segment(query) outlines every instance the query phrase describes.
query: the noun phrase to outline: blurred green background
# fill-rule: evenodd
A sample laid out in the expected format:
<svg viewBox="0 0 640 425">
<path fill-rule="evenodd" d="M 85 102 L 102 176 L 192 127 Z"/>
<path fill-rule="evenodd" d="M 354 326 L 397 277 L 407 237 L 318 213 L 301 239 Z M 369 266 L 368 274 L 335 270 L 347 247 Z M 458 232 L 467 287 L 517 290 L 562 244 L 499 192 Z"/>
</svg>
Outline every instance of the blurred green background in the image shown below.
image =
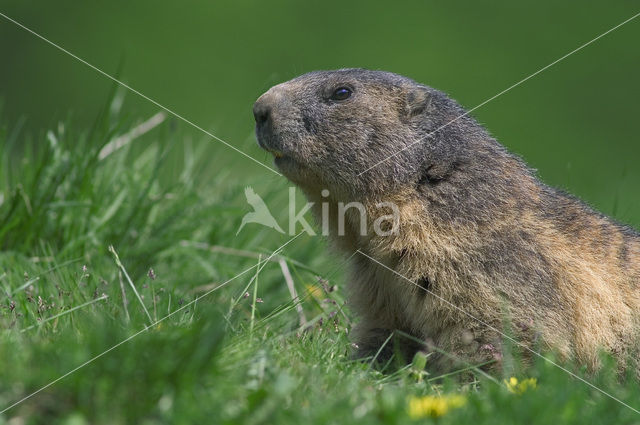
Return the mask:
<svg viewBox="0 0 640 425">
<path fill-rule="evenodd" d="M 421 368 L 382 374 L 364 363 L 347 361 L 352 315 L 343 298 L 345 259 L 334 256 L 321 239 L 303 235 L 282 251 L 313 329 L 300 335 L 299 318 L 278 263 L 228 281 L 291 238 L 253 223 L 236 233 L 244 214 L 250 210 L 243 196 L 244 186 L 252 186 L 265 200 L 281 226 L 287 223 L 287 181 L 174 117 L 105 160 L 97 160 L 97 149 L 158 112 L 159 107 L 121 88 L 113 100 L 114 82 L 0 16 L 0 331 L 0 411 L 167 314 L 178 314 L 0 416 L 0 424 L 247 423 L 407 423 L 406 405 L 409 398 L 453 389 L 424 379 Z M 639 1 L 558 2 L 324 1 L 166 1 L 156 0 L 68 1 L 0 0 L 0 11 L 216 135 L 267 165 L 272 159 L 255 144 L 251 107 L 255 99 L 272 85 L 311 70 L 357 66 L 394 71 L 447 92 L 467 108 L 474 107 L 640 11 Z M 565 188 L 605 212 L 640 229 L 639 173 L 640 141 L 636 128 L 640 87 L 640 17 L 473 112 L 500 141 L 538 170 L 546 182 Z M 520 398 L 483 378 L 476 389 L 468 388 L 469 404 L 437 423 L 593 423 L 637 424 L 636 414 L 552 366 L 537 365 L 531 376 L 539 378 L 540 390 Z M 636 408 L 640 394 L 633 379 L 621 386 L 612 366 L 593 383 Z M 120 271 L 106 247 L 114 245 L 133 281 L 125 290 Z M 230 284 L 195 304 L 196 297 L 223 282 Z M 318 287 L 318 275 L 339 289 L 330 292 Z"/>
<path fill-rule="evenodd" d="M 0 11 L 110 74 L 118 74 L 123 81 L 269 165 L 270 160 L 254 143 L 251 104 L 269 86 L 310 70 L 346 67 L 364 67 L 398 72 L 445 91 L 469 109 L 638 12 L 637 1 L 558 2 L 554 1 L 523 2 L 353 1 L 161 1 L 156 0 L 68 1 L 1 0 Z M 636 125 L 640 90 L 640 17 L 474 112 L 475 116 L 507 147 L 524 157 L 548 183 L 568 189 L 599 209 L 637 227 L 640 223 L 640 205 L 638 201 L 640 142 Z M 106 101 L 113 82 L 0 16 L 0 95 L 3 105 L 2 119 L 14 128 L 24 119 L 24 131 L 35 135 L 69 118 L 79 127 L 90 124 Z M 248 184 L 281 184 L 278 177 L 190 128 L 196 143 L 208 143 L 212 173 L 226 171 L 230 177 Z M 131 118 L 146 119 L 159 108 L 132 94 L 126 95 L 124 109 Z"/>
</svg>

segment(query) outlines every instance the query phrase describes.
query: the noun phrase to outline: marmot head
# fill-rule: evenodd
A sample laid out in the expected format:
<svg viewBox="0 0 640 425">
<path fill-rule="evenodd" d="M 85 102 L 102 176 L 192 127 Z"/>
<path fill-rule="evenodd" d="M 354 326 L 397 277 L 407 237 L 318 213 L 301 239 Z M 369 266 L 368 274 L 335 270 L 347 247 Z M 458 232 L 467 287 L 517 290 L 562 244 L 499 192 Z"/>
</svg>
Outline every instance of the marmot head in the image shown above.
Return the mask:
<svg viewBox="0 0 640 425">
<path fill-rule="evenodd" d="M 260 97 L 253 106 L 258 144 L 274 155 L 276 165 L 284 175 L 307 192 L 326 189 L 343 200 L 358 200 L 368 197 L 379 197 L 425 181 L 439 182 L 477 159 L 473 144 L 488 143 L 484 150 L 500 149 L 496 142 L 485 142 L 489 137 L 482 127 L 469 117 L 461 107 L 443 93 L 402 76 L 387 72 L 358 69 L 343 69 L 334 71 L 320 71 L 309 73 L 273 87 Z"/>
</svg>

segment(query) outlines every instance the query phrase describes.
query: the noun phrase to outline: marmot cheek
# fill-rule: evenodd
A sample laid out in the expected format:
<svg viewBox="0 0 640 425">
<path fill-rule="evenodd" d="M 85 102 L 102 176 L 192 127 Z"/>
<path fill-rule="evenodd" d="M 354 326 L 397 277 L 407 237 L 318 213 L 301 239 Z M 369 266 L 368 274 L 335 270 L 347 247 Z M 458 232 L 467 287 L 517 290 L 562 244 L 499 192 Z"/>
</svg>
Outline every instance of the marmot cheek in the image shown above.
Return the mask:
<svg viewBox="0 0 640 425">
<path fill-rule="evenodd" d="M 311 135 L 316 135 L 318 131 L 318 126 L 317 122 L 311 115 L 304 113 L 303 112 L 302 119 L 303 126 L 305 130 L 305 131 Z"/>
</svg>

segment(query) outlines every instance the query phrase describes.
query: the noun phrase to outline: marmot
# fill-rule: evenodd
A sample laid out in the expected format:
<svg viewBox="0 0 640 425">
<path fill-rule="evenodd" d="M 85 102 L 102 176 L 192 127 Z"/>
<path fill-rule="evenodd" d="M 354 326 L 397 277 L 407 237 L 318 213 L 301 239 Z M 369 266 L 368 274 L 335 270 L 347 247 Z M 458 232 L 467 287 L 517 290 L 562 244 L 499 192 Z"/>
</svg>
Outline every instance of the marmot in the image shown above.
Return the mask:
<svg viewBox="0 0 640 425">
<path fill-rule="evenodd" d="M 274 154 L 276 167 L 306 195 L 318 220 L 337 217 L 339 203 L 361 202 L 369 217 L 366 234 L 362 234 L 354 209 L 348 211 L 343 235 L 329 219 L 329 239 L 341 250 L 352 256 L 348 301 L 361 320 L 353 333 L 361 356 L 380 354 L 394 329 L 415 337 L 401 347 L 408 358 L 420 346 L 414 341 L 427 341 L 438 350 L 430 362 L 443 370 L 452 366 L 442 351 L 469 362 L 481 362 L 499 356 L 505 333 L 534 350 L 552 350 L 595 371 L 599 364 L 599 350 L 606 350 L 623 362 L 636 355 L 640 306 L 640 233 L 615 222 L 570 195 L 543 184 L 520 158 L 510 153 L 453 100 L 440 91 L 393 73 L 360 69 L 311 72 L 271 88 L 253 106 L 258 144 Z M 374 218 L 389 212 L 376 207 L 381 201 L 396 204 L 398 215 L 392 234 L 379 235 L 371 229 Z"/>
</svg>

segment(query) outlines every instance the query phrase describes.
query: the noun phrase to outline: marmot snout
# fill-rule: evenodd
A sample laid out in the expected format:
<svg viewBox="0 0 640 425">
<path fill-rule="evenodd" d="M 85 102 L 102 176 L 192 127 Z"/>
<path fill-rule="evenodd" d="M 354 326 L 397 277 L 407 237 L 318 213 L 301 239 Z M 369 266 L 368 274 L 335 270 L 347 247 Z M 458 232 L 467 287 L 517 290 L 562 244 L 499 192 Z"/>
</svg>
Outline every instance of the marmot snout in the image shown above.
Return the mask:
<svg viewBox="0 0 640 425">
<path fill-rule="evenodd" d="M 276 86 L 259 98 L 254 107 L 258 144 L 274 154 L 277 167 L 306 194 L 318 219 L 322 218 L 321 203 L 330 204 L 329 215 L 337 215 L 339 202 L 361 202 L 369 215 L 381 214 L 373 206 L 382 201 L 398 205 L 398 227 L 392 235 L 363 234 L 353 216 L 348 215 L 344 235 L 331 226 L 329 238 L 348 255 L 359 250 L 364 254 L 351 259 L 350 302 L 361 321 L 354 333 L 361 355 L 375 354 L 395 329 L 415 337 L 403 346 L 406 357 L 419 347 L 414 340 L 423 341 L 466 361 L 481 361 L 498 357 L 503 337 L 493 329 L 502 329 L 533 349 L 552 349 L 594 369 L 598 364 L 598 350 L 604 349 L 624 360 L 637 348 L 640 310 L 640 234 L 596 212 L 578 200 L 543 184 L 519 158 L 511 154 L 456 103 L 439 91 L 392 73 L 355 69 L 309 73 Z M 446 369 L 449 360 L 435 354 L 436 363 Z M 325 188 L 331 195 L 320 195 Z"/>
</svg>

